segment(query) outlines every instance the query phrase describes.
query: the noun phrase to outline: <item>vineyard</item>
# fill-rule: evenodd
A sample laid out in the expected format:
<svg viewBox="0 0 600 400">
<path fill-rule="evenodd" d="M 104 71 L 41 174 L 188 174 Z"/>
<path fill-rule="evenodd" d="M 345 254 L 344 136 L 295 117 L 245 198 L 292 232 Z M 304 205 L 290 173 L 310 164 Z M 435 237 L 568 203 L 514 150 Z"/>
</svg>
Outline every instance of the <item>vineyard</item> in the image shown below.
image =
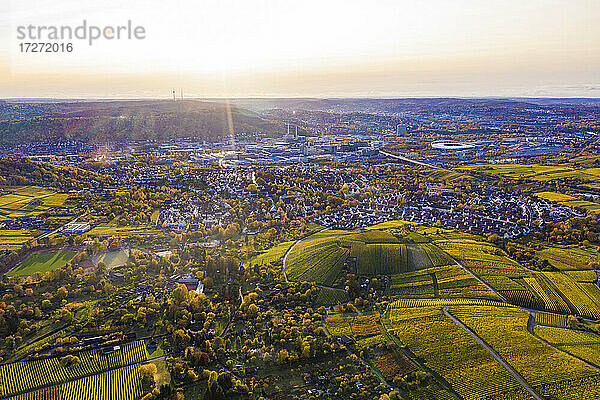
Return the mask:
<svg viewBox="0 0 600 400">
<path fill-rule="evenodd" d="M 432 244 L 428 243 L 424 243 L 420 245 L 425 251 L 430 259 L 434 267 L 454 264 L 454 260 L 445 252 L 440 249 L 436 246 Z"/>
<path fill-rule="evenodd" d="M 443 298 L 454 298 L 458 297 L 475 298 L 498 300 L 497 296 L 461 267 L 455 264 L 440 268 L 435 273 L 439 288 L 439 296 Z"/>
<path fill-rule="evenodd" d="M 394 275 L 391 280 L 390 291 L 390 295 L 403 297 L 424 298 L 433 297 L 435 296 L 434 275 L 431 273 L 422 273 L 424 271 L 418 271 L 422 274 L 417 275 L 413 273 Z"/>
<path fill-rule="evenodd" d="M 371 230 L 364 232 L 350 235 L 346 237 L 347 239 L 362 242 L 368 244 L 391 244 L 398 243 L 398 240 L 395 236 L 388 232 L 383 230 Z"/>
<path fill-rule="evenodd" d="M 143 392 L 142 387 L 142 380 L 138 370 L 138 366 L 127 367 L 72 381 L 59 386 L 11 398 L 11 400 L 127 400 L 136 399 L 142 396 Z"/>
<path fill-rule="evenodd" d="M 345 303 L 349 300 L 345 291 L 332 288 L 328 288 L 322 287 L 319 291 L 315 299 L 315 305 L 333 305 Z"/>
<path fill-rule="evenodd" d="M 544 274 L 552 283 L 569 301 L 573 306 L 578 315 L 594 319 L 600 319 L 600 297 L 591 297 L 584 291 L 579 286 L 570 276 L 564 273 L 559 273 L 545 272 Z"/>
<path fill-rule="evenodd" d="M 406 245 L 402 244 L 365 244 L 358 242 L 352 245 L 351 250 L 351 255 L 357 257 L 358 267 L 358 273 L 364 275 L 372 275 L 395 274 L 407 271 L 407 258 Z"/>
<path fill-rule="evenodd" d="M 600 337 L 590 333 L 586 332 L 567 329 L 552 327 L 547 327 L 535 326 L 535 333 L 543 339 L 550 343 L 554 346 L 558 348 L 596 365 L 600 365 Z"/>
<path fill-rule="evenodd" d="M 249 260 L 244 264 L 247 266 L 268 264 L 269 263 L 274 264 L 280 261 L 284 255 L 287 251 L 295 242 L 291 241 L 280 243 L 279 244 L 271 248 L 267 251 Z"/>
<path fill-rule="evenodd" d="M 571 310 L 568 305 L 546 280 L 543 275 L 538 273 L 531 277 L 524 278 L 523 280 L 530 290 L 540 298 L 544 305 L 544 310 L 557 313 L 566 314 L 570 314 Z"/>
<path fill-rule="evenodd" d="M 392 381 L 397 377 L 402 377 L 417 370 L 416 366 L 405 356 L 398 351 L 393 351 L 381 354 L 374 358 L 373 361 L 374 366 L 378 369 L 385 378 Z"/>
<path fill-rule="evenodd" d="M 374 314 L 370 315 L 365 315 L 357 316 L 352 319 L 351 326 L 352 333 L 357 337 L 364 336 L 368 336 L 377 335 L 381 333 L 379 329 L 380 318 L 380 314 Z"/>
<path fill-rule="evenodd" d="M 336 315 L 328 317 L 325 322 L 325 325 L 328 331 L 332 336 L 337 337 L 344 335 L 353 336 L 357 338 L 380 335 L 381 331 L 379 327 L 380 323 L 380 314 L 375 314 L 352 316 L 340 316 Z"/>
<path fill-rule="evenodd" d="M 343 248 L 338 245 L 337 239 L 333 238 L 324 238 L 308 242 L 313 244 L 309 245 L 296 246 L 289 255 L 286 264 L 286 272 L 289 279 L 294 280 L 299 280 L 312 281 L 320 283 L 331 283 L 340 272 L 343 265 L 349 253 L 348 249 Z"/>
<path fill-rule="evenodd" d="M 536 252 L 537 257 L 547 260 L 551 265 L 560 270 L 574 270 L 589 269 L 592 262 L 597 261 L 597 254 L 595 251 L 573 247 L 548 247 L 540 251 Z"/>
<path fill-rule="evenodd" d="M 49 386 L 120 367 L 144 361 L 149 358 L 143 340 L 131 344 L 123 345 L 120 350 L 115 351 L 111 354 L 104 355 L 99 351 L 93 350 L 79 353 L 80 363 L 70 366 L 62 366 L 58 358 L 48 358 L 25 362 L 8 364 L 0 366 L 0 395 L 4 397 L 32 390 L 41 387 Z"/>
<path fill-rule="evenodd" d="M 435 306 L 437 307 L 459 305 L 483 305 L 503 307 L 507 304 L 497 301 L 482 299 L 469 299 L 457 298 L 455 299 L 400 299 L 393 302 L 390 305 L 393 314 L 396 309 L 419 307 L 426 307 Z"/>
<path fill-rule="evenodd" d="M 440 308 L 427 307 L 416 309 L 392 309 L 390 318 L 392 333 L 418 357 L 424 359 L 426 365 L 442 376 L 463 399 L 468 400 L 480 399 L 490 396 L 495 396 L 507 391 L 516 390 L 523 390 L 517 381 L 482 347 L 471 337 L 442 312 Z"/>
<path fill-rule="evenodd" d="M 535 323 L 538 325 L 548 326 L 551 327 L 570 328 L 572 324 L 569 317 L 565 315 L 554 314 L 539 312 L 535 316 Z"/>
<path fill-rule="evenodd" d="M 525 290 L 499 290 L 499 293 L 506 298 L 509 303 L 523 307 L 534 309 L 544 309 L 544 303 L 535 296 L 532 292 Z"/>
<path fill-rule="evenodd" d="M 559 381 L 566 377 L 574 379 L 580 379 L 599 375 L 597 370 L 562 352 L 549 347 L 532 336 L 527 330 L 529 315 L 527 311 L 511 307 L 461 307 L 450 308 L 450 313 L 459 319 L 492 347 L 507 362 L 518 372 L 534 387 Z"/>
<path fill-rule="evenodd" d="M 352 336 L 351 320 L 350 318 L 341 316 L 329 316 L 325 321 L 325 326 L 330 335 L 335 337 L 339 337 L 343 335 Z"/>
</svg>

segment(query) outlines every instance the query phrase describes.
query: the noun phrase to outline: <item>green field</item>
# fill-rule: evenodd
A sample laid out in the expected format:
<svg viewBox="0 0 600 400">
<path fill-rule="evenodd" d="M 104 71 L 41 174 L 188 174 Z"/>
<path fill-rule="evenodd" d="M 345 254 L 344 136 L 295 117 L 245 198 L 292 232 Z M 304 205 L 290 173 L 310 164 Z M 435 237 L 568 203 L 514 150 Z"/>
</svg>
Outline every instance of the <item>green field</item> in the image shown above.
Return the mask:
<svg viewBox="0 0 600 400">
<path fill-rule="evenodd" d="M 37 272 L 45 273 L 62 267 L 78 253 L 74 252 L 45 252 L 43 253 L 37 253 L 33 254 L 11 271 L 6 274 L 10 276 L 25 276 L 34 274 Z"/>
<path fill-rule="evenodd" d="M 122 266 L 127 264 L 129 260 L 129 250 L 123 249 L 125 250 L 121 250 L 104 252 L 93 257 L 92 258 L 93 263 L 97 264 L 102 261 L 106 264 L 108 268 L 112 268 Z"/>
<path fill-rule="evenodd" d="M 575 200 L 575 198 L 569 195 L 564 194 L 555 192 L 537 192 L 539 193 L 535 193 L 535 196 L 551 201 L 560 202 L 566 201 Z"/>
</svg>

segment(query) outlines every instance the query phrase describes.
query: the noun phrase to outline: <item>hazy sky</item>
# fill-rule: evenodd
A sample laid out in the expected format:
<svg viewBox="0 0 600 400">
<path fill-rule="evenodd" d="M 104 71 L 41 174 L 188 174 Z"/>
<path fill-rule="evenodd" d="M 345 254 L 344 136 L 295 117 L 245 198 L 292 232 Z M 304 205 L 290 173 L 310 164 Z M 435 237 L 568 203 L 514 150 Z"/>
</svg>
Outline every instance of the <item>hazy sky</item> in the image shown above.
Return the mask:
<svg viewBox="0 0 600 400">
<path fill-rule="evenodd" d="M 0 97 L 169 97 L 172 89 L 183 90 L 187 97 L 242 96 L 574 96 L 599 97 L 600 90 L 600 0 L 363 0 L 181 0 L 177 1 L 123 0 L 3 0 L 0 18 Z M 74 44 L 72 53 L 21 53 L 19 43 L 30 41 L 17 39 L 17 26 L 80 26 L 84 20 L 99 27 L 125 25 L 128 20 L 145 28 L 145 39 L 98 40 L 90 46 L 86 40 L 52 40 Z"/>
</svg>

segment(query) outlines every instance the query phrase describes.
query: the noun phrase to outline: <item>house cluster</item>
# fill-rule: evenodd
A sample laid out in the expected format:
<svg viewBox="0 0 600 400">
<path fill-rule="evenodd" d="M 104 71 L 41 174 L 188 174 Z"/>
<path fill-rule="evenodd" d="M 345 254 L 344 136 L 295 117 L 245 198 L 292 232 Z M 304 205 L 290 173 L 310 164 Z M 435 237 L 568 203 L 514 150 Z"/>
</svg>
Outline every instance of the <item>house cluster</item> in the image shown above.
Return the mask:
<svg viewBox="0 0 600 400">
<path fill-rule="evenodd" d="M 465 196 L 462 192 L 451 190 L 412 190 L 381 195 L 368 199 L 353 207 L 344 207 L 315 216 L 312 221 L 335 229 L 350 229 L 359 228 L 394 219 L 398 219 L 430 225 L 437 225 L 481 235 L 495 233 L 508 239 L 527 234 L 544 224 L 564 220 L 579 214 L 568 207 L 542 199 L 532 198 L 493 188 L 480 188 L 474 187 Z"/>
<path fill-rule="evenodd" d="M 0 222 L 0 229 L 21 230 L 28 230 L 45 229 L 46 225 L 44 219 L 38 216 L 34 215 L 27 215 L 4 220 Z"/>
</svg>

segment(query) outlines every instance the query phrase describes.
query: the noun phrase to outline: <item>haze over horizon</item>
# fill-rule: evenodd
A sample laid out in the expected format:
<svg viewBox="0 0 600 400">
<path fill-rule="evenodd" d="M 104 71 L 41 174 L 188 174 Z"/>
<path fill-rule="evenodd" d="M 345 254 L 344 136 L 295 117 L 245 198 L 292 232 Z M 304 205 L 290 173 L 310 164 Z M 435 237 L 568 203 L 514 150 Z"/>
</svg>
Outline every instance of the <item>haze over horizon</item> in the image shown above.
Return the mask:
<svg viewBox="0 0 600 400">
<path fill-rule="evenodd" d="M 7 13 L 0 17 L 0 38 L 5 45 L 0 48 L 0 98 L 170 98 L 172 89 L 183 90 L 187 98 L 238 97 L 597 97 L 600 90 L 600 26 L 594 21 L 600 13 L 600 3 L 586 0 L 521 2 L 508 0 L 491 3 L 472 0 L 453 1 L 429 0 L 419 2 L 391 1 L 364 2 L 335 0 L 324 3 L 310 0 L 302 2 L 259 0 L 243 1 L 211 0 L 198 3 L 186 0 L 170 3 L 155 1 L 131 1 L 124 5 L 115 0 L 99 4 L 62 0 L 49 3 L 39 0 L 9 1 Z M 137 41 L 99 41 L 91 45 L 75 41 L 73 53 L 19 53 L 16 26 L 39 25 L 79 25 L 84 20 L 100 26 L 125 24 L 128 20 L 145 28 L 147 38 Z"/>
</svg>

